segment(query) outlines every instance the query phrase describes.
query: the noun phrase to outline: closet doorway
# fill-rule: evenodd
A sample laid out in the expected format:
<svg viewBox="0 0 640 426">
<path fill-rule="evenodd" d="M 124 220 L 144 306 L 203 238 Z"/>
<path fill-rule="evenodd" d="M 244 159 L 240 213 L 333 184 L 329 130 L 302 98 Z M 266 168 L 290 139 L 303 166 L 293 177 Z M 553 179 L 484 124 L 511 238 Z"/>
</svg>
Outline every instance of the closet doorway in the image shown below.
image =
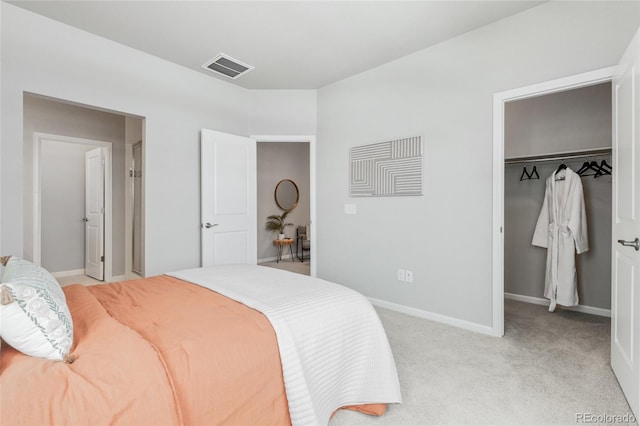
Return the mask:
<svg viewBox="0 0 640 426">
<path fill-rule="evenodd" d="M 505 154 L 506 150 L 505 141 L 505 112 L 507 103 L 560 93 L 582 88 L 608 83 L 612 81 L 616 71 L 615 66 L 599 70 L 499 93 L 494 94 L 493 180 L 493 293 L 493 335 L 501 337 L 504 333 L 505 259 L 505 238 L 504 231 L 505 219 L 504 214 L 505 210 Z M 541 205 L 532 206 L 533 214 L 536 218 L 540 211 Z M 560 150 L 551 151 L 547 145 L 548 153 L 569 154 Z M 540 167 L 536 167 L 541 180 L 547 179 L 548 175 L 540 174 Z M 532 238 L 535 225 L 529 230 Z M 615 185 L 611 188 L 615 192 Z M 527 170 L 532 171 L 532 166 Z M 608 141 L 612 140 L 610 135 Z"/>
<path fill-rule="evenodd" d="M 571 189 L 583 196 L 585 211 L 577 206 L 570 211 L 576 213 L 572 218 L 579 219 L 584 211 L 586 218 L 585 226 L 571 230 L 579 242 L 584 236 L 587 252 L 574 256 L 578 279 L 579 305 L 570 307 L 560 306 L 568 302 L 559 296 L 559 309 L 568 309 L 607 317 L 611 317 L 611 287 L 612 161 L 611 157 L 612 135 L 611 82 L 598 84 L 555 93 L 507 102 L 505 106 L 504 243 L 504 290 L 506 299 L 549 306 L 549 299 L 544 296 L 544 287 L 548 249 L 540 246 L 548 244 L 548 225 L 545 221 L 536 227 L 545 197 L 547 178 L 563 167 L 573 171 Z M 564 172 L 560 171 L 554 182 L 562 201 L 565 194 Z M 533 242 L 534 230 L 538 231 L 535 246 Z M 569 221 L 560 220 L 561 227 Z M 576 244 L 579 252 L 585 249 Z"/>
</svg>

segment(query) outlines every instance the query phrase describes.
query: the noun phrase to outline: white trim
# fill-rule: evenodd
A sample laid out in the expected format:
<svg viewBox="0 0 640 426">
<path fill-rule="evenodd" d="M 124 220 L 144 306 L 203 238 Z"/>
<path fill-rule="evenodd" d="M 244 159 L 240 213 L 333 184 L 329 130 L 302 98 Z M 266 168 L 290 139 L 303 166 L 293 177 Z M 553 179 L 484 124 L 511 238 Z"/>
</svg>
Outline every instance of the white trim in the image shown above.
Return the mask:
<svg viewBox="0 0 640 426">
<path fill-rule="evenodd" d="M 504 104 L 510 101 L 570 90 L 611 81 L 616 72 L 616 66 L 602 69 L 510 90 L 493 94 L 493 197 L 492 238 L 492 252 L 493 260 L 492 270 L 493 292 L 493 321 L 492 334 L 496 336 L 504 336 L 504 242 L 503 237 L 504 215 Z"/>
<path fill-rule="evenodd" d="M 309 162 L 310 184 L 310 223 L 311 229 L 310 234 L 313 236 L 317 235 L 316 230 L 316 135 L 251 135 L 250 137 L 254 139 L 259 143 L 264 142 L 309 142 Z M 312 238 L 311 243 L 311 255 L 310 276 L 315 277 L 317 274 L 317 261 L 316 238 Z"/>
<path fill-rule="evenodd" d="M 41 194 L 40 165 L 41 143 L 46 140 L 60 142 L 81 144 L 99 147 L 103 148 L 105 159 L 105 230 L 104 241 L 105 245 L 104 282 L 111 281 L 112 277 L 113 244 L 112 205 L 112 143 L 103 141 L 94 140 L 58 135 L 36 132 L 34 133 L 33 177 L 34 175 L 33 188 L 33 263 L 40 266 L 41 262 Z"/>
<path fill-rule="evenodd" d="M 487 335 L 492 335 L 493 331 L 491 327 L 482 325 L 459 319 L 427 311 L 374 298 L 369 297 L 370 302 L 375 306 L 421 318 L 471 331 Z"/>
<path fill-rule="evenodd" d="M 140 168 L 142 173 L 139 198 L 141 196 L 141 218 L 140 222 L 142 243 L 140 257 L 141 255 L 141 269 L 140 274 L 144 273 L 144 248 L 145 244 L 144 231 L 144 183 L 145 175 L 143 158 L 145 146 L 142 139 L 135 142 L 125 144 L 125 229 L 124 233 L 125 249 L 125 274 L 130 280 L 142 276 L 132 270 L 133 256 L 133 237 L 134 195 L 134 180 L 130 175 L 133 165 L 133 150 L 136 145 L 141 144 L 141 161 Z M 143 128 L 143 136 L 144 134 L 144 126 Z"/>
<path fill-rule="evenodd" d="M 578 312 L 607 317 L 611 318 L 611 310 L 607 309 L 583 305 L 579 305 L 571 307 L 567 307 L 558 305 L 558 308 Z M 530 296 L 508 293 L 504 292 L 504 298 L 512 300 L 544 306 L 549 306 L 550 302 L 548 299 Z"/>
<path fill-rule="evenodd" d="M 129 174 L 132 170 L 133 148 L 133 144 L 126 143 L 125 146 L 125 203 L 125 228 L 124 232 L 125 252 L 125 274 L 130 277 L 131 273 L 132 263 L 133 227 L 133 207 L 132 192 L 133 180 Z"/>
<path fill-rule="evenodd" d="M 55 272 L 51 272 L 51 274 L 54 278 L 65 277 L 70 276 L 85 275 L 85 269 L 75 269 L 77 270 L 72 270 Z"/>
</svg>

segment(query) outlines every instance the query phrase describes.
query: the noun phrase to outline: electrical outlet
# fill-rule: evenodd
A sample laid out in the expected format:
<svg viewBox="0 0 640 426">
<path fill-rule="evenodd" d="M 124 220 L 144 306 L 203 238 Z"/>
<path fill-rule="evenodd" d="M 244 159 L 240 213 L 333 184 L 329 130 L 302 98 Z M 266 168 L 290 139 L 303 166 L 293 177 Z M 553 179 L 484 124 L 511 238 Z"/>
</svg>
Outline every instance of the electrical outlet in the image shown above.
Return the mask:
<svg viewBox="0 0 640 426">
<path fill-rule="evenodd" d="M 405 272 L 405 281 L 409 283 L 412 283 L 413 281 L 413 272 L 408 270 L 406 271 Z"/>
<path fill-rule="evenodd" d="M 401 281 L 405 281 L 405 270 L 403 269 L 398 269 L 397 272 L 398 280 Z"/>
</svg>

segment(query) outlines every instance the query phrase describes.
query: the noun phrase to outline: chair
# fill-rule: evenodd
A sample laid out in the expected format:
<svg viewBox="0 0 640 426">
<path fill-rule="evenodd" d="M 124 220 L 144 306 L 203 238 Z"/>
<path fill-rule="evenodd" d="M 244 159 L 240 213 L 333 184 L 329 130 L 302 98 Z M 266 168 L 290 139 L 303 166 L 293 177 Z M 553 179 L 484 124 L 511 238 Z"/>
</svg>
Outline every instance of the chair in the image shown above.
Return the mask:
<svg viewBox="0 0 640 426">
<path fill-rule="evenodd" d="M 311 243 L 308 231 L 308 227 L 304 226 L 298 226 L 296 232 L 296 252 L 298 259 L 303 263 L 305 259 L 305 251 L 310 253 L 310 247 Z"/>
</svg>

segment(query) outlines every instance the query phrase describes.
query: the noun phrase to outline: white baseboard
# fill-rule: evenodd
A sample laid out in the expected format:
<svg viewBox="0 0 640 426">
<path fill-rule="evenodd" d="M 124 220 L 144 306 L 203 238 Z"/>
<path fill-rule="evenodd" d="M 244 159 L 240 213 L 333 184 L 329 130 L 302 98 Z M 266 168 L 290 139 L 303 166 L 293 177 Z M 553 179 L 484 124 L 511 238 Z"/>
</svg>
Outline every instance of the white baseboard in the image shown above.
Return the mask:
<svg viewBox="0 0 640 426">
<path fill-rule="evenodd" d="M 562 309 L 585 313 L 595 315 L 607 317 L 611 317 L 611 310 L 606 309 L 602 308 L 580 305 L 572 307 L 568 307 L 557 305 Z M 509 293 L 504 292 L 504 297 L 508 299 L 545 306 L 549 306 L 550 302 L 548 299 L 535 297 Z"/>
<path fill-rule="evenodd" d="M 85 269 L 78 269 L 76 270 L 70 270 L 66 271 L 52 272 L 51 275 L 55 278 L 80 275 L 85 275 Z"/>
<path fill-rule="evenodd" d="M 493 336 L 493 330 L 491 326 L 486 326 L 455 318 L 407 306 L 369 297 L 369 299 L 373 305 L 383 308 L 425 319 L 480 333 Z"/>
<path fill-rule="evenodd" d="M 82 275 L 86 275 L 86 269 L 78 269 L 76 270 L 62 271 L 50 273 L 54 278 L 58 278 L 72 276 Z M 115 282 L 124 281 L 130 278 L 125 275 L 120 275 L 118 276 L 112 276 L 110 282 Z"/>
</svg>

